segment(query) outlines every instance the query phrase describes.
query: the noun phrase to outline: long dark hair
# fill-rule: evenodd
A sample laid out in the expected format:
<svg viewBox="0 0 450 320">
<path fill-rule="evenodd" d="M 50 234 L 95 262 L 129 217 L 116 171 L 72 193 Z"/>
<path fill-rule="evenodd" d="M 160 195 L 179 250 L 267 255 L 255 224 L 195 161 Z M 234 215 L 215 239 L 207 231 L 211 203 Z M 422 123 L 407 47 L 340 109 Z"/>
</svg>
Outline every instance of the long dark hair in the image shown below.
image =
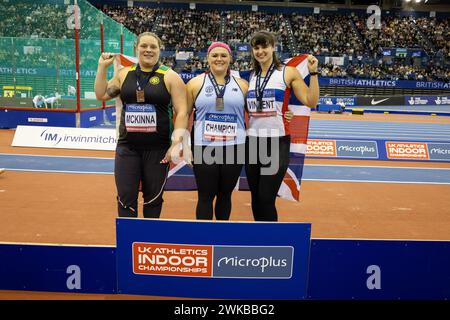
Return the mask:
<svg viewBox="0 0 450 320">
<path fill-rule="evenodd" d="M 254 34 L 250 40 L 250 44 L 252 48 L 259 45 L 266 47 L 270 45 L 275 48 L 276 42 L 276 38 L 271 32 L 265 31 L 259 31 Z M 259 63 L 255 58 L 252 49 L 251 56 L 251 60 L 254 70 L 256 74 L 261 71 L 261 67 Z M 275 65 L 276 69 L 280 69 L 283 65 L 274 50 L 273 55 L 273 62 Z"/>
</svg>

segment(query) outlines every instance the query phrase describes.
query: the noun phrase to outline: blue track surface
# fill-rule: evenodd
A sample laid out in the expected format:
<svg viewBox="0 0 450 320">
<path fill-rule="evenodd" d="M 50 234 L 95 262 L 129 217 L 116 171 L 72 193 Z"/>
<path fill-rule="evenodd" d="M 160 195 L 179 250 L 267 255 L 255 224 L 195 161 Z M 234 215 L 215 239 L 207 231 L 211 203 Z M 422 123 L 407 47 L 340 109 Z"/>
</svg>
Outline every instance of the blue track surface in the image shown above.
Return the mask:
<svg viewBox="0 0 450 320">
<path fill-rule="evenodd" d="M 445 115 L 450 115 L 450 105 L 416 105 L 412 106 L 408 105 L 404 105 L 402 106 L 350 106 L 346 107 L 346 111 L 354 109 L 364 109 L 364 111 L 374 111 L 383 112 L 387 111 L 390 112 L 394 112 L 406 114 L 429 114 L 433 113 Z"/>
<path fill-rule="evenodd" d="M 323 120 L 311 119 L 309 134 L 309 138 L 318 139 L 355 139 L 415 141 L 433 142 L 431 141 L 450 142 L 450 128 L 449 124 L 429 123 L 397 122 L 390 122 L 347 120 Z M 437 163 L 435 168 L 401 167 L 396 166 L 388 167 L 375 166 L 327 165 L 304 165 L 303 180 L 364 182 L 412 183 L 435 184 L 450 184 L 450 168 L 439 168 Z M 10 170 L 25 171 L 77 173 L 108 174 L 113 174 L 114 166 L 114 160 L 110 158 L 78 157 L 44 156 L 5 154 L 0 154 L 0 167 Z"/>
<path fill-rule="evenodd" d="M 449 124 L 429 123 L 399 122 L 365 121 L 351 120 L 325 120 L 311 119 L 309 129 L 309 138 L 314 139 L 340 139 L 344 138 L 349 139 L 390 140 L 425 141 L 430 141 L 450 142 L 450 128 Z M 115 129 L 115 124 L 103 125 L 97 127 Z"/>
<path fill-rule="evenodd" d="M 443 184 L 450 184 L 450 168 L 385 167 L 377 166 L 321 165 L 305 165 L 302 180 L 325 181 L 371 182 L 402 183 Z M 113 174 L 114 159 L 110 158 L 76 157 L 36 156 L 8 154 L 0 154 L 0 166 L 9 170 L 43 172 L 74 173 L 109 174 Z"/>
</svg>

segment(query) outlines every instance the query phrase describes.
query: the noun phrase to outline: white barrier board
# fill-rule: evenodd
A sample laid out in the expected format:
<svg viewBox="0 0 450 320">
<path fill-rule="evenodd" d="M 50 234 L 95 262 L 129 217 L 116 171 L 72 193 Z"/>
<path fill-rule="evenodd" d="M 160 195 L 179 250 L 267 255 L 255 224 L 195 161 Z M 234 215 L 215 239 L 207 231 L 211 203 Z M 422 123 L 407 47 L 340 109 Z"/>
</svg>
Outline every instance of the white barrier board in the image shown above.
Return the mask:
<svg viewBox="0 0 450 320">
<path fill-rule="evenodd" d="M 11 146 L 28 147 L 55 148 L 70 149 L 101 150 L 115 150 L 117 141 L 116 138 L 116 133 L 114 129 L 73 128 L 63 127 L 24 126 L 17 126 L 13 141 Z"/>
</svg>

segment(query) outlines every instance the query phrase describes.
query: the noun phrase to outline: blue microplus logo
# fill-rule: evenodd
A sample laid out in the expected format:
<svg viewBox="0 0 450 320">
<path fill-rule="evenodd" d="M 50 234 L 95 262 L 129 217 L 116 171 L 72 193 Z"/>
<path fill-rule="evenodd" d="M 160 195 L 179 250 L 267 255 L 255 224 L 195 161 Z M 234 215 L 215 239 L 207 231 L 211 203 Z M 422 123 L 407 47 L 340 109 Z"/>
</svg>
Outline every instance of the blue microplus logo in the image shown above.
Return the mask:
<svg viewBox="0 0 450 320">
<path fill-rule="evenodd" d="M 293 259 L 294 249 L 289 246 L 270 247 L 260 246 L 214 246 L 213 277 L 246 278 L 292 278 Z"/>
</svg>

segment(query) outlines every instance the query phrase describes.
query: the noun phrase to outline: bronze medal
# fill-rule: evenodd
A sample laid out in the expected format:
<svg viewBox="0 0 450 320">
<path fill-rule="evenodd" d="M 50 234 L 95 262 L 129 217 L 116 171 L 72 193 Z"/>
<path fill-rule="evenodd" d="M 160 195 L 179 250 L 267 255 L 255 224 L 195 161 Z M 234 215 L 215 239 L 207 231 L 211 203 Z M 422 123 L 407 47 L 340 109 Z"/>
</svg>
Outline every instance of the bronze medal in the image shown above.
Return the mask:
<svg viewBox="0 0 450 320">
<path fill-rule="evenodd" d="M 222 98 L 218 98 L 217 96 L 216 101 L 216 110 L 219 111 L 223 111 L 224 109 L 224 99 Z"/>
<path fill-rule="evenodd" d="M 136 98 L 138 103 L 146 102 L 145 101 L 145 99 L 144 90 L 136 90 Z"/>
</svg>

